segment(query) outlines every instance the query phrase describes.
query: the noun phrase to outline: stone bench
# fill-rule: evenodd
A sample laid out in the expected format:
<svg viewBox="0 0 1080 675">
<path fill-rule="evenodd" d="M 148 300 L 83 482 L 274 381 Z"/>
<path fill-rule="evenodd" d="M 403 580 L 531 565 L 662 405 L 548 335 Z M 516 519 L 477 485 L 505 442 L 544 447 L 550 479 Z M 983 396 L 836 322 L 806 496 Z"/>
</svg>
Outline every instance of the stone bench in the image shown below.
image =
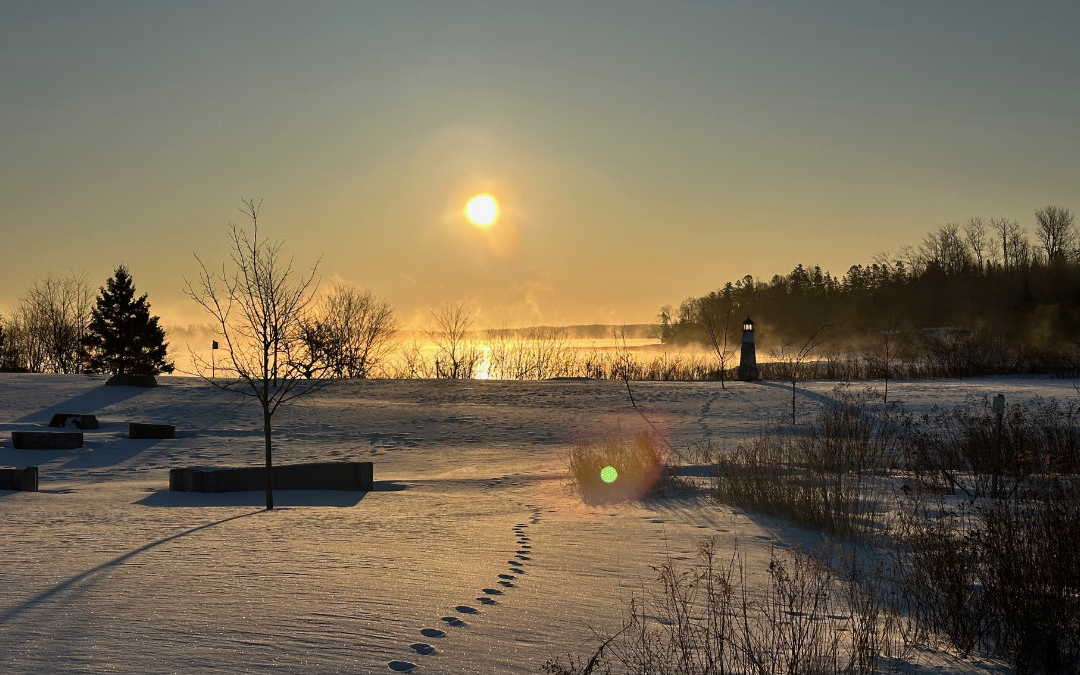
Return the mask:
<svg viewBox="0 0 1080 675">
<path fill-rule="evenodd" d="M 95 415 L 91 414 L 80 414 L 58 413 L 53 415 L 48 425 L 50 427 L 65 427 L 69 419 L 74 419 L 74 423 L 77 428 L 84 430 L 91 430 L 99 428 L 99 424 Z"/>
<path fill-rule="evenodd" d="M 11 431 L 13 447 L 17 449 L 44 450 L 64 450 L 81 448 L 83 444 L 83 432 L 19 431 Z"/>
<path fill-rule="evenodd" d="M 33 466 L 31 467 L 20 467 L 14 468 L 0 467 L 0 490 L 9 490 L 38 492 L 38 467 Z"/>
<path fill-rule="evenodd" d="M 171 439 L 175 438 L 176 429 L 175 425 L 155 424 L 129 423 L 129 438 L 134 439 Z"/>
<path fill-rule="evenodd" d="M 324 462 L 277 466 L 273 468 L 275 490 L 326 490 L 371 491 L 373 487 L 373 462 Z M 266 485 L 265 467 L 222 468 L 216 467 L 189 467 L 170 469 L 170 491 L 208 492 L 213 493 L 265 490 Z"/>
</svg>

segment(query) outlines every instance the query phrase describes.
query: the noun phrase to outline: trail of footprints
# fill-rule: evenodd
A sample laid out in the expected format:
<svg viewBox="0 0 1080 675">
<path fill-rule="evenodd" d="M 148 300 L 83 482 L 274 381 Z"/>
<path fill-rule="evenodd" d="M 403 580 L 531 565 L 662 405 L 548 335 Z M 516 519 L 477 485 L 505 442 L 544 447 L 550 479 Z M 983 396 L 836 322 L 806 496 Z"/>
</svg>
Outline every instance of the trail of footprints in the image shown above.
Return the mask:
<svg viewBox="0 0 1080 675">
<path fill-rule="evenodd" d="M 510 590 L 516 588 L 521 577 L 527 575 L 526 567 L 532 562 L 532 548 L 531 539 L 527 533 L 527 528 L 540 522 L 541 509 L 533 505 L 525 504 L 532 514 L 527 522 L 515 524 L 512 529 L 516 537 L 517 550 L 512 558 L 507 561 L 507 572 L 498 574 L 492 587 L 481 588 L 481 595 L 475 598 L 477 604 L 488 607 L 500 604 Z M 438 641 L 446 638 L 448 634 L 445 629 L 465 628 L 469 625 L 465 619 L 481 614 L 481 610 L 469 604 L 461 604 L 454 608 L 458 614 L 441 617 L 441 628 L 424 628 L 418 633 L 432 642 L 419 641 L 408 646 L 416 656 L 434 656 L 439 654 Z M 395 672 L 412 673 L 420 667 L 417 663 L 405 660 L 388 662 L 389 670 Z M 496 485 L 507 477 L 492 481 Z"/>
</svg>

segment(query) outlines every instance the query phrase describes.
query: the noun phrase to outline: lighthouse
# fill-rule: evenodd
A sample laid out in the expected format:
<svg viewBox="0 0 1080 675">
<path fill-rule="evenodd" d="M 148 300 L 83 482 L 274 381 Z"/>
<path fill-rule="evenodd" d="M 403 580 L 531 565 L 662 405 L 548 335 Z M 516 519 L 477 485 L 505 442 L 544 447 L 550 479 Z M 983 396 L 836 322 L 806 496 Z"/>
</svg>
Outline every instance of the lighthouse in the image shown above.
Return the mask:
<svg viewBox="0 0 1080 675">
<path fill-rule="evenodd" d="M 755 381 L 760 380 L 757 367 L 755 346 L 754 339 L 754 323 L 749 316 L 743 321 L 740 361 L 737 373 L 737 379 L 744 381 Z"/>
</svg>

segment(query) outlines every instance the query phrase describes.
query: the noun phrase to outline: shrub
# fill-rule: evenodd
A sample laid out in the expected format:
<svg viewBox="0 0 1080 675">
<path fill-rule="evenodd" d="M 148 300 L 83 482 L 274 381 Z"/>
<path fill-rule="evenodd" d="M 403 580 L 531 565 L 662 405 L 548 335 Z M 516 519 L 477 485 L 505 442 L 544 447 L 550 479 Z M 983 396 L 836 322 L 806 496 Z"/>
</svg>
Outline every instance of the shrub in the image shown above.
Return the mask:
<svg viewBox="0 0 1080 675">
<path fill-rule="evenodd" d="M 952 507 L 941 501 L 931 507 L 914 502 L 907 503 L 897 530 L 898 541 L 894 556 L 898 582 L 914 618 L 927 630 L 946 637 L 952 645 L 963 653 L 981 650 L 1005 659 L 1019 672 L 1071 673 L 1080 670 L 1080 562 L 1075 554 L 1075 533 L 1080 531 L 1080 492 L 1073 476 L 1047 482 L 1038 488 L 1030 487 L 1008 499 L 968 501 Z"/>
<path fill-rule="evenodd" d="M 880 605 L 871 584 L 858 586 L 837 576 L 812 556 L 796 551 L 789 555 L 773 549 L 768 569 L 769 580 L 763 593 L 755 594 L 745 585 L 746 572 L 736 543 L 730 555 L 721 557 L 715 540 L 706 540 L 699 548 L 697 564 L 684 568 L 669 560 L 655 569 L 661 590 L 645 598 L 632 598 L 622 628 L 611 636 L 596 636 L 602 643 L 587 662 L 573 656 L 545 663 L 544 671 L 554 675 L 589 675 L 593 673 L 648 673 L 652 675 L 710 675 L 728 673 L 776 674 L 781 673 L 874 673 L 883 663 L 882 657 L 903 652 L 892 616 Z"/>
<path fill-rule="evenodd" d="M 887 405 L 872 410 L 877 394 L 871 391 L 851 392 L 845 388 L 838 388 L 833 399 L 827 401 L 805 436 L 787 435 L 764 435 L 736 445 L 732 451 L 718 453 L 716 495 L 718 499 L 736 505 L 787 518 L 804 526 L 814 527 L 845 536 L 861 537 L 877 531 L 881 487 L 872 476 L 895 468 L 900 459 L 907 426 L 906 416 L 899 407 Z"/>
<path fill-rule="evenodd" d="M 1080 401 L 1036 398 L 1021 405 L 1009 405 L 1003 417 L 1000 439 L 996 431 L 997 422 L 988 397 L 966 401 L 948 410 L 936 409 L 922 417 L 914 428 L 908 462 L 910 468 L 919 471 L 938 471 L 950 483 L 971 497 L 990 496 L 994 484 L 1001 486 L 997 493 L 1014 494 L 1032 480 L 1039 482 L 1044 475 L 1080 473 Z"/>
<path fill-rule="evenodd" d="M 666 457 L 659 438 L 654 433 L 642 433 L 631 439 L 613 439 L 602 442 L 580 444 L 574 447 L 569 454 L 568 463 L 572 482 L 586 503 L 613 503 L 637 499 L 649 493 L 658 485 L 664 474 Z"/>
</svg>

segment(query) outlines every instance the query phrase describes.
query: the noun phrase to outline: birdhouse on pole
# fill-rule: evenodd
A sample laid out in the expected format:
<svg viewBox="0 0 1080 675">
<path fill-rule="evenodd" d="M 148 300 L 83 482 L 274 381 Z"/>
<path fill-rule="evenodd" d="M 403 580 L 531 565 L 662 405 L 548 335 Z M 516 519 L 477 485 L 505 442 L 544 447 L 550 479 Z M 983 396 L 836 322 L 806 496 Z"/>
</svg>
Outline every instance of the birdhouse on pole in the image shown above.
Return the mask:
<svg viewBox="0 0 1080 675">
<path fill-rule="evenodd" d="M 760 380 L 756 360 L 756 353 L 754 339 L 754 323 L 749 316 L 743 322 L 742 342 L 741 347 L 740 362 L 737 373 L 737 379 L 744 381 L 755 381 Z"/>
</svg>

